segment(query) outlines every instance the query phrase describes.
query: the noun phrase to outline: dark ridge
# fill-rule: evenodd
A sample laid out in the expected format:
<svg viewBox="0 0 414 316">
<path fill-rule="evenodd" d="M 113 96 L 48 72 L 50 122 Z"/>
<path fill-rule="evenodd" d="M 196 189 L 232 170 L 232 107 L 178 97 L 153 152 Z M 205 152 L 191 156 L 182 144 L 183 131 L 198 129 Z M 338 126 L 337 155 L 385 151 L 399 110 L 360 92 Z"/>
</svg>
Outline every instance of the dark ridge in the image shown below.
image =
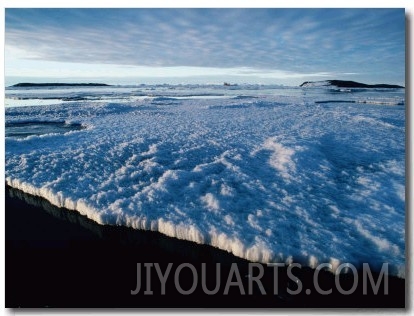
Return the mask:
<svg viewBox="0 0 414 316">
<path fill-rule="evenodd" d="M 326 82 L 330 85 L 335 86 L 339 88 L 403 88 L 405 87 L 399 85 L 381 84 L 373 84 L 373 85 L 361 83 L 353 81 L 333 80 L 327 80 Z M 306 85 L 307 84 L 312 83 L 314 82 L 306 81 L 299 86 L 301 87 Z"/>
<path fill-rule="evenodd" d="M 397 85 L 381 84 L 377 84 L 371 85 L 357 82 L 353 81 L 332 80 L 331 80 L 327 81 L 332 85 L 334 85 L 338 87 L 359 88 L 405 88 L 402 86 Z"/>
<path fill-rule="evenodd" d="M 354 100 L 327 100 L 325 101 L 315 101 L 315 104 L 319 104 L 332 103 L 358 103 Z"/>
<path fill-rule="evenodd" d="M 78 87 L 87 86 L 85 87 L 105 86 L 109 86 L 111 85 L 100 83 L 19 83 L 11 86 L 12 87 L 61 87 L 72 87 L 70 86 Z"/>
</svg>

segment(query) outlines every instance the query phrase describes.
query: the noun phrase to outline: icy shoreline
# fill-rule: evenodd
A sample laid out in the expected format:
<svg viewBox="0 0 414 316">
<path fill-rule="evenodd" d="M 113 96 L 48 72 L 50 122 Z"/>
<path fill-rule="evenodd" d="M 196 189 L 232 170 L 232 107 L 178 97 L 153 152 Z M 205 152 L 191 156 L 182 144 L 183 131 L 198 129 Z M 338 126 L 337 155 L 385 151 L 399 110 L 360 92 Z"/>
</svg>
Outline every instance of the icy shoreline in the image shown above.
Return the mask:
<svg viewBox="0 0 414 316">
<path fill-rule="evenodd" d="M 178 225 L 161 219 L 149 221 L 138 218 L 134 220 L 129 219 L 125 222 L 121 222 L 117 217 L 115 226 L 122 226 L 140 230 L 158 232 L 166 236 L 209 246 L 226 251 L 242 259 L 265 264 L 272 263 L 283 263 L 287 266 L 294 263 L 300 264 L 303 267 L 308 267 L 315 270 L 320 264 L 331 264 L 331 272 L 334 273 L 341 264 L 348 263 L 358 268 L 356 269 L 362 269 L 362 264 L 358 262 L 341 262 L 334 258 L 325 258 L 319 261 L 315 256 L 305 257 L 297 257 L 288 256 L 284 261 L 282 256 L 276 257 L 271 249 L 266 248 L 265 244 L 262 249 L 256 245 L 252 247 L 248 248 L 238 239 L 229 237 L 224 234 L 215 234 L 211 232 L 209 235 L 204 235 L 194 226 Z M 30 195 L 42 198 L 57 207 L 65 209 L 69 211 L 75 211 L 100 225 L 114 225 L 112 220 L 101 216 L 99 211 L 90 207 L 85 201 L 81 200 L 75 201 L 61 194 L 54 194 L 51 190 L 37 189 L 31 185 L 7 178 L 6 185 Z M 390 264 L 386 273 L 401 278 L 405 279 L 405 267 L 394 266 Z M 375 263 L 371 263 L 374 272 L 379 272 L 383 266 Z"/>
<path fill-rule="evenodd" d="M 155 231 L 163 234 L 169 237 L 190 241 L 199 244 L 205 244 L 229 252 L 238 257 L 254 262 L 267 263 L 272 262 L 272 254 L 271 250 L 255 246 L 247 249 L 240 240 L 229 237 L 224 234 L 217 234 L 211 233 L 208 235 L 204 235 L 194 226 L 178 225 L 161 219 L 149 221 L 144 218 L 129 219 L 123 223 L 118 217 L 116 220 L 116 226 L 123 226 L 141 230 Z M 86 201 L 82 200 L 75 201 L 68 197 L 66 197 L 62 194 L 56 194 L 51 190 L 36 188 L 32 185 L 8 178 L 6 178 L 6 184 L 11 187 L 31 195 L 43 198 L 55 206 L 77 212 L 101 225 L 114 225 L 112 220 L 101 216 L 99 211 L 88 205 Z M 286 262 L 288 264 L 292 262 L 292 258 L 288 258 Z M 339 263 L 334 261 L 334 267 Z"/>
<path fill-rule="evenodd" d="M 105 229 L 107 227 L 132 228 L 125 225 L 116 225 L 116 226 L 106 223 L 99 223 L 94 219 L 89 217 L 88 214 L 83 214 L 76 209 L 69 209 L 64 206 L 57 205 L 42 196 L 26 192 L 18 188 L 13 187 L 6 183 L 6 191 L 8 187 L 12 190 L 12 197 L 15 196 L 29 205 L 40 207 L 53 216 L 82 226 L 101 237 L 106 234 Z M 217 250 L 224 251 L 241 259 L 253 263 L 260 263 L 264 264 L 281 263 L 286 267 L 292 264 L 299 264 L 298 267 L 305 268 L 309 268 L 314 271 L 320 265 L 331 264 L 332 269 L 324 270 L 335 274 L 336 270 L 341 263 L 335 260 L 331 260 L 330 262 L 320 262 L 314 261 L 310 263 L 294 261 L 293 258 L 285 262 L 277 262 L 256 260 L 252 260 L 247 257 L 241 256 L 234 253 L 231 250 L 225 249 L 206 243 L 170 235 L 158 230 L 149 230 L 138 228 L 133 228 L 134 231 L 147 232 L 154 232 L 159 233 L 169 238 L 181 240 L 192 243 L 196 245 L 210 246 Z M 191 253 L 187 250 L 169 248 L 169 244 L 164 242 L 159 245 L 157 243 L 157 247 L 168 247 L 164 249 L 171 253 L 183 251 Z M 396 278 L 405 279 L 405 274 L 393 275 L 391 272 L 389 275 Z M 134 243 L 135 237 L 132 235 L 128 237 L 129 242 Z M 376 274 L 382 272 L 374 269 L 369 271 Z M 196 251 L 197 255 L 195 256 L 201 256 L 201 249 Z M 220 258 L 219 254 L 214 255 L 212 252 L 213 257 Z M 49 210 L 44 207 L 49 203 L 53 207 L 47 206 Z M 92 220 L 93 224 L 88 222 L 85 218 Z M 362 271 L 362 267 L 358 265 L 358 271 Z M 119 242 L 126 242 L 126 240 L 121 240 L 120 238 Z M 385 270 L 387 275 L 391 271 Z M 394 268 L 396 267 L 388 266 L 388 268 Z M 140 240 L 136 242 L 142 243 L 142 241 Z M 191 252 L 195 251 L 193 247 Z M 74 210 L 76 214 L 72 214 Z M 175 244 L 173 240 L 171 244 Z M 58 209 L 53 209 L 54 206 Z M 95 223 L 98 227 L 94 226 Z"/>
<path fill-rule="evenodd" d="M 250 262 L 213 247 L 180 240 L 156 232 L 136 230 L 123 226 L 100 225 L 77 212 L 54 206 L 44 199 L 27 194 L 6 185 L 6 217 L 9 225 L 6 231 L 6 263 L 8 267 L 6 283 L 6 307 L 92 307 L 157 307 L 162 300 L 163 306 L 180 307 L 272 307 L 404 307 L 405 280 L 391 275 L 386 276 L 371 270 L 367 272 L 379 284 L 378 293 L 370 290 L 373 284 L 366 284 L 369 292 L 365 292 L 364 270 L 357 270 L 358 281 L 344 268 L 339 276 L 340 288 L 335 275 L 323 269 L 319 271 L 305 267 L 278 265 L 276 275 L 275 266 Z M 157 285 L 158 276 L 152 268 L 151 285 L 142 283 L 141 290 L 137 295 L 130 295 L 137 283 L 137 264 L 141 265 L 141 270 L 144 274 L 148 265 L 155 265 L 163 270 L 167 264 L 172 266 L 169 279 L 171 283 L 175 280 L 174 276 L 183 266 L 192 268 L 198 276 L 198 290 L 194 291 L 191 300 L 169 286 L 164 296 Z M 233 267 L 237 267 L 243 287 L 235 286 L 223 301 L 223 294 Z M 265 273 L 258 276 L 264 290 L 254 289 L 251 296 L 248 274 L 252 265 L 256 273 L 260 265 Z M 217 294 L 212 296 L 201 289 L 201 276 L 204 270 L 218 290 Z M 351 295 L 343 295 L 340 289 L 348 289 L 352 280 L 357 286 Z M 333 289 L 329 296 L 317 291 L 314 278 L 318 274 L 318 286 L 322 289 Z M 292 281 L 288 271 L 301 280 L 302 291 L 298 292 L 298 286 Z M 188 280 L 188 274 L 181 273 L 180 282 Z M 153 290 L 152 295 L 143 292 L 148 285 Z M 27 291 L 32 283 L 36 291 Z M 237 292 L 243 288 L 247 296 Z M 31 264 L 27 265 L 29 257 Z M 38 286 L 40 279 L 42 286 Z"/>
</svg>

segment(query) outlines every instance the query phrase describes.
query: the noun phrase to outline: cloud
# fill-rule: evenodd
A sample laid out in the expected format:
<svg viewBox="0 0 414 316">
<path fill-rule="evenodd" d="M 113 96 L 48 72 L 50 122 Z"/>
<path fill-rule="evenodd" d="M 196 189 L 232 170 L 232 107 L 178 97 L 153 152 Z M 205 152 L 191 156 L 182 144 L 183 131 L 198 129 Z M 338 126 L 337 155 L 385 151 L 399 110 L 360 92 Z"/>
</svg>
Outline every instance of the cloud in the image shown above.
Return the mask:
<svg viewBox="0 0 414 316">
<path fill-rule="evenodd" d="M 18 49 L 25 54 L 26 59 L 62 62 L 167 67 L 249 68 L 259 70 L 280 69 L 294 73 L 349 72 L 369 71 L 373 61 L 380 67 L 392 67 L 401 72 L 404 68 L 404 10 L 393 9 L 203 9 L 6 9 L 6 26 L 5 41 L 7 49 Z"/>
</svg>

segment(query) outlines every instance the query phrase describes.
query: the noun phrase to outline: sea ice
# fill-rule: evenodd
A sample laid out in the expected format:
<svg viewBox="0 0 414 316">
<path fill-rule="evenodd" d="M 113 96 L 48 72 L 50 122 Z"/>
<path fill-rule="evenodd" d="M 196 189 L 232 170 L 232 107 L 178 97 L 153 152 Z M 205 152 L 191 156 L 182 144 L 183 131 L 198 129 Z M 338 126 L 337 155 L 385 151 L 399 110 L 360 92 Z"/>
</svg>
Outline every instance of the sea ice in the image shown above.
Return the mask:
<svg viewBox="0 0 414 316">
<path fill-rule="evenodd" d="M 6 135 L 8 126 L 34 121 L 62 122 L 81 125 L 85 129 L 60 133 L 46 133 L 24 137 L 6 137 L 6 183 L 33 195 L 41 196 L 58 206 L 75 210 L 101 224 L 124 225 L 139 229 L 156 230 L 169 236 L 214 246 L 250 260 L 264 262 L 296 262 L 312 266 L 324 262 L 338 264 L 346 262 L 360 266 L 364 261 L 376 265 L 386 261 L 391 264 L 390 273 L 404 277 L 405 263 L 405 105 L 388 106 L 404 101 L 404 92 L 372 91 L 331 95 L 326 89 L 316 88 L 309 89 L 253 86 L 240 86 L 231 90 L 216 86 L 139 86 L 82 90 L 81 101 L 60 101 L 55 104 L 34 106 L 39 98 L 77 96 L 73 90 L 6 91 L 6 97 L 26 96 L 33 106 L 6 108 Z M 365 103 L 315 102 L 334 99 L 341 100 L 369 100 Z"/>
</svg>

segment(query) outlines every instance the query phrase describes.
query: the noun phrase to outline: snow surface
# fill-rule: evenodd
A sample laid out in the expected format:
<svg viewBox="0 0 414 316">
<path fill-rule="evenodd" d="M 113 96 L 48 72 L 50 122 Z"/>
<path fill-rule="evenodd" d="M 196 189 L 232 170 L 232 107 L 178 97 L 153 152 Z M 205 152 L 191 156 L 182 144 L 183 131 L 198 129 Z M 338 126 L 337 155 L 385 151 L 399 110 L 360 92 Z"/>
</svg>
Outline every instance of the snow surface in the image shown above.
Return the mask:
<svg viewBox="0 0 414 316">
<path fill-rule="evenodd" d="M 138 229 L 155 230 L 169 236 L 211 245 L 252 261 L 267 262 L 296 262 L 313 267 L 321 263 L 331 263 L 337 267 L 343 261 L 360 267 L 364 261 L 370 263 L 372 269 L 380 269 L 383 262 L 389 262 L 391 274 L 405 277 L 405 113 L 404 90 L 333 93 L 321 88 L 306 89 L 258 86 L 162 86 L 65 89 L 20 89 L 6 90 L 6 99 L 24 99 L 29 106 L 6 106 L 6 123 L 39 122 L 63 122 L 82 125 L 85 129 L 23 137 L 6 137 L 6 180 L 9 185 L 31 194 L 44 197 L 56 206 L 78 211 L 100 224 L 123 225 Z M 77 97 L 81 94 L 83 101 L 62 101 L 68 96 Z M 43 105 L 39 100 L 59 99 L 55 104 Z"/>
</svg>

